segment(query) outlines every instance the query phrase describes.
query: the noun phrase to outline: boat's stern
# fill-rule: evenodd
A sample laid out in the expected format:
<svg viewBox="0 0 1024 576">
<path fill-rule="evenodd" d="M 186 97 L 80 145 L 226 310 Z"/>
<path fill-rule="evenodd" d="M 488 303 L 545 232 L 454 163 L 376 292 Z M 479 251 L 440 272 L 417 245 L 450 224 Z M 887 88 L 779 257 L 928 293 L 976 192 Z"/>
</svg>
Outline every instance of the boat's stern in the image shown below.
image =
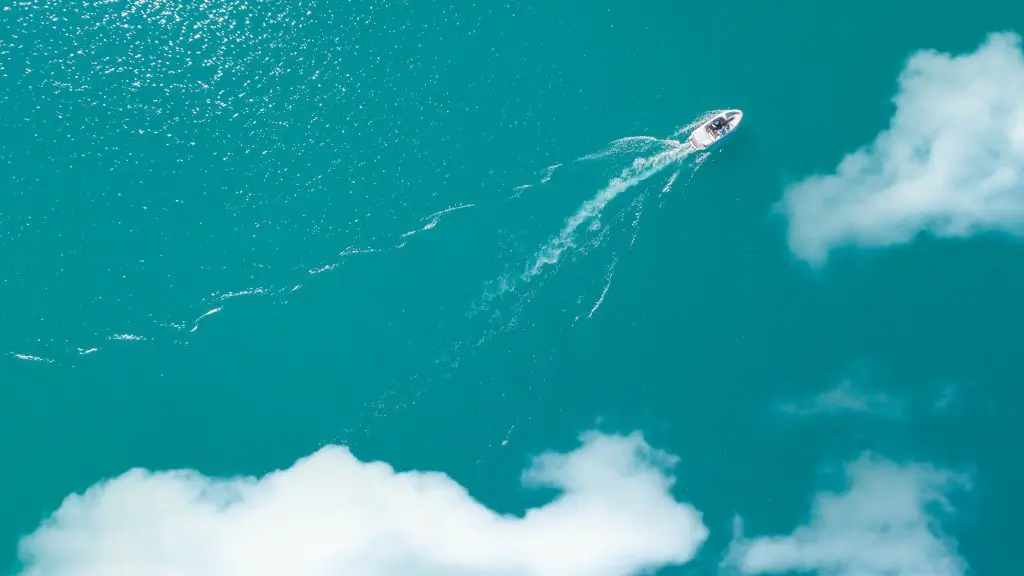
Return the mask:
<svg viewBox="0 0 1024 576">
<path fill-rule="evenodd" d="M 714 139 L 706 130 L 706 126 L 702 125 L 692 132 L 687 141 L 694 149 L 702 150 L 714 143 Z"/>
</svg>

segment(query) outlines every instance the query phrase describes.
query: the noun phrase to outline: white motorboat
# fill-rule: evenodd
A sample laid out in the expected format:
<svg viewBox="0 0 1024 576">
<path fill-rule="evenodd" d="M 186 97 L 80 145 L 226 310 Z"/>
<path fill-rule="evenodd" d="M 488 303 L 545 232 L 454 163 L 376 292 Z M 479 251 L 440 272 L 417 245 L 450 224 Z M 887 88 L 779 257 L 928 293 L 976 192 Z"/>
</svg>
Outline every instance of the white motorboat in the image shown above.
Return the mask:
<svg viewBox="0 0 1024 576">
<path fill-rule="evenodd" d="M 704 150 L 734 131 L 742 119 L 744 113 L 736 108 L 719 113 L 697 128 L 691 133 L 687 140 L 692 147 L 697 150 Z"/>
</svg>

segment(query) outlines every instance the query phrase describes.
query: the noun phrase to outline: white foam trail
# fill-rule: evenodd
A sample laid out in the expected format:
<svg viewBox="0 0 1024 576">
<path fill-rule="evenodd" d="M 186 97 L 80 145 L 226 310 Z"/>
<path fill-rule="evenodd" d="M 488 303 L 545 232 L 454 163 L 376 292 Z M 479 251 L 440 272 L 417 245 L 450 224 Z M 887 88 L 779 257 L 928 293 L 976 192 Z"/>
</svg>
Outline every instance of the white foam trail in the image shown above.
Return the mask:
<svg viewBox="0 0 1024 576">
<path fill-rule="evenodd" d="M 268 288 L 258 287 L 252 289 L 248 289 L 240 291 L 223 293 L 217 296 L 216 292 L 213 296 L 216 296 L 218 300 L 224 300 L 241 296 L 254 295 L 261 295 L 269 293 Z"/>
<path fill-rule="evenodd" d="M 661 192 L 663 194 L 667 193 L 671 191 L 672 187 L 681 172 L 678 170 L 673 173 L 666 183 Z"/>
<path fill-rule="evenodd" d="M 458 210 L 474 207 L 476 205 L 471 203 L 464 204 L 455 205 L 433 213 L 421 218 L 421 221 L 425 221 L 429 219 L 435 219 L 445 214 Z"/>
<path fill-rule="evenodd" d="M 401 235 L 401 238 L 406 238 L 417 233 L 433 229 L 439 222 L 442 216 L 450 212 L 475 206 L 475 204 L 462 204 L 447 208 L 431 214 L 425 217 L 421 218 L 421 221 L 431 220 L 419 229 L 411 230 Z"/>
<path fill-rule="evenodd" d="M 556 164 L 552 165 L 545 168 L 539 181 L 536 185 L 543 185 L 550 181 L 555 170 L 562 166 L 561 162 Z M 534 184 L 522 184 L 512 189 L 514 193 L 511 197 L 511 199 L 518 199 L 524 191 L 534 186 Z"/>
<path fill-rule="evenodd" d="M 540 180 L 540 184 L 547 183 L 551 178 L 555 170 L 563 164 L 559 163 L 554 165 L 553 165 L 546 168 L 544 174 Z"/>
<path fill-rule="evenodd" d="M 703 151 L 694 156 L 693 161 L 689 163 L 691 169 L 683 185 L 688 186 L 695 176 L 697 172 L 703 164 L 710 156 L 713 153 L 710 151 Z M 666 193 L 670 192 L 675 183 L 678 171 L 666 185 L 661 194 L 658 203 L 659 209 L 664 205 Z"/>
<path fill-rule="evenodd" d="M 686 182 L 689 183 L 706 160 L 710 157 L 711 153 L 710 151 L 706 151 L 695 157 L 689 177 Z"/>
<path fill-rule="evenodd" d="M 515 187 L 513 190 L 513 194 L 509 199 L 518 199 L 522 194 L 526 190 L 534 186 L 531 184 L 525 184 Z"/>
<path fill-rule="evenodd" d="M 556 263 L 563 252 L 572 245 L 572 238 L 577 228 L 585 221 L 599 215 L 605 206 L 619 194 L 658 173 L 665 168 L 686 157 L 693 150 L 689 145 L 671 141 L 665 141 L 674 143 L 672 148 L 648 158 L 637 158 L 631 167 L 627 168 L 617 177 L 613 179 L 590 200 L 584 203 L 567 221 L 558 235 L 547 243 L 539 252 L 535 264 L 521 277 L 526 281 L 539 274 L 545 266 Z"/>
<path fill-rule="evenodd" d="M 349 247 L 342 251 L 337 255 L 343 258 L 350 255 L 368 253 L 374 253 L 379 252 L 382 250 L 371 248 L 363 249 L 353 248 Z M 340 261 L 319 267 L 319 268 L 306 270 L 309 275 L 315 275 L 335 269 L 336 267 L 340 265 Z"/>
<path fill-rule="evenodd" d="M 647 193 L 641 196 L 634 202 L 635 206 L 635 211 L 632 226 L 633 231 L 631 237 L 630 243 L 627 250 L 631 251 L 636 241 L 639 231 L 639 224 L 641 216 L 643 212 L 644 204 L 647 197 Z"/>
<path fill-rule="evenodd" d="M 576 162 L 596 160 L 617 154 L 628 153 L 646 152 L 651 145 L 664 144 L 679 144 L 673 140 L 665 140 L 650 136 L 631 136 L 622 138 L 612 141 L 606 149 L 577 158 Z"/>
<path fill-rule="evenodd" d="M 334 263 L 326 265 L 317 268 L 308 270 L 307 273 L 311 275 L 315 275 L 332 270 L 337 267 L 339 263 Z"/>
<path fill-rule="evenodd" d="M 145 337 L 133 334 L 125 333 L 120 334 L 115 334 L 108 337 L 108 340 L 125 341 L 142 341 L 146 339 Z M 198 319 L 195 321 L 198 322 Z"/>
<path fill-rule="evenodd" d="M 202 319 L 219 312 L 223 310 L 223 307 L 218 307 L 208 311 L 200 316 L 193 322 L 193 326 L 190 332 L 195 332 L 199 328 L 199 323 Z"/>
<path fill-rule="evenodd" d="M 602 304 L 609 290 L 617 262 L 617 258 L 613 260 L 608 272 L 605 285 L 599 297 L 588 314 L 588 318 L 591 318 Z"/>
<path fill-rule="evenodd" d="M 435 218 L 435 219 L 429 222 L 421 228 L 408 231 L 402 234 L 400 238 L 406 238 L 420 232 L 427 231 L 432 229 L 439 223 L 439 219 Z"/>
<path fill-rule="evenodd" d="M 37 362 L 53 363 L 52 359 L 31 355 L 11 352 L 11 355 L 16 358 L 21 360 Z"/>
<path fill-rule="evenodd" d="M 596 235 L 589 236 L 585 245 L 576 246 L 578 229 L 588 220 L 600 218 L 605 207 L 618 195 L 686 158 L 696 151 L 683 138 L 676 139 L 677 135 L 685 135 L 714 115 L 715 111 L 707 112 L 677 131 L 672 137 L 632 136 L 615 140 L 602 151 L 580 157 L 576 161 L 591 160 L 617 156 L 616 161 L 626 154 L 634 156 L 632 164 L 611 180 L 589 200 L 585 202 L 565 222 L 560 232 L 542 245 L 533 260 L 527 262 L 521 273 L 508 270 L 490 282 L 477 301 L 471 304 L 467 317 L 473 317 L 490 309 L 488 327 L 475 344 L 468 345 L 471 350 L 479 347 L 496 335 L 516 328 L 520 311 L 531 301 L 536 292 L 531 290 L 517 290 L 520 282 L 529 283 L 549 265 L 556 264 L 568 248 L 578 249 L 583 254 L 600 244 L 609 230 L 602 226 Z M 648 198 L 654 195 L 649 191 L 645 191 L 628 206 L 633 215 L 633 233 L 629 243 L 630 250 L 637 240 L 639 223 Z M 677 185 L 683 171 L 681 167 L 674 170 L 663 186 L 661 197 Z M 494 309 L 491 303 L 510 292 L 518 295 L 508 308 Z M 516 188 L 517 195 L 532 185 L 524 185 Z M 599 298 L 597 306 L 601 305 L 603 298 Z M 457 362 L 448 365 L 454 368 Z M 457 344 L 452 353 L 459 349 Z"/>
</svg>

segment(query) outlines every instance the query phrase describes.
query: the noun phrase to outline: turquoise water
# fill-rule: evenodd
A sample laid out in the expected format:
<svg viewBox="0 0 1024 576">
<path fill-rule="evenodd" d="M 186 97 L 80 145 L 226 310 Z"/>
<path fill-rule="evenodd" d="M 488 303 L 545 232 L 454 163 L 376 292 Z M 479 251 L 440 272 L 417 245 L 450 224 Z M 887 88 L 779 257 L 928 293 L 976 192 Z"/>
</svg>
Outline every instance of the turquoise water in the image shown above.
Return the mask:
<svg viewBox="0 0 1024 576">
<path fill-rule="evenodd" d="M 930 238 L 893 248 L 838 251 L 825 267 L 810 268 L 789 253 L 785 220 L 772 213 L 787 186 L 835 165 L 889 126 L 899 72 L 914 51 L 973 52 L 990 32 L 1024 28 L 1024 13 L 1012 2 L 868 2 L 853 6 L 815 2 L 699 4 L 571 3 L 347 4 L 309 0 L 178 2 L 22 3 L 0 10 L 0 251 L 0 315 L 0 456 L 6 464 L 0 494 L 2 563 L 19 572 L 18 543 L 73 494 L 134 467 L 197 470 L 208 476 L 257 475 L 288 466 L 326 444 L 346 444 L 362 460 L 383 460 L 398 469 L 443 471 L 495 511 L 517 514 L 548 497 L 519 485 L 528 458 L 545 450 L 572 450 L 581 431 L 641 432 L 650 444 L 680 457 L 672 494 L 700 510 L 710 538 L 680 573 L 714 573 L 739 514 L 752 534 L 787 534 L 806 520 L 812 495 L 832 484 L 825 471 L 869 449 L 890 458 L 972 471 L 971 489 L 955 496 L 956 511 L 941 524 L 975 573 L 1007 573 L 1015 563 L 1007 538 L 1016 525 L 1016 488 L 1023 479 L 1009 439 L 1019 437 L 1021 291 L 1020 246 L 1010 237 Z M 527 274 L 574 214 L 635 161 L 662 153 L 677 130 L 717 109 L 736 107 L 746 114 L 738 131 L 706 158 L 693 154 L 624 189 L 573 232 L 556 262 Z M 799 415 L 779 407 L 835 389 L 844 379 L 899 401 L 900 414 Z"/>
</svg>

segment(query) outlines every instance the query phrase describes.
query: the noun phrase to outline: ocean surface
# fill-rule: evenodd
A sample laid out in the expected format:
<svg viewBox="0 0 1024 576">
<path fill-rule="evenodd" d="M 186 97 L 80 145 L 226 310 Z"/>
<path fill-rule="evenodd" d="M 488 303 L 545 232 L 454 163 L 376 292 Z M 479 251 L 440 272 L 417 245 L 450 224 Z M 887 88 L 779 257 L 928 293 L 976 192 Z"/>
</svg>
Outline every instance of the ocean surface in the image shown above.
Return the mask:
<svg viewBox="0 0 1024 576">
<path fill-rule="evenodd" d="M 330 445 L 346 445 L 359 460 L 445 474 L 495 513 L 517 515 L 554 497 L 520 482 L 534 455 L 574 450 L 582 433 L 641 434 L 650 446 L 677 456 L 670 494 L 698 510 L 709 534 L 691 560 L 657 565 L 664 574 L 716 574 L 741 519 L 745 536 L 787 535 L 808 521 L 815 493 L 843 490 L 839 468 L 868 451 L 898 463 L 923 462 L 970 477 L 935 514 L 966 568 L 949 574 L 1011 574 L 1024 473 L 1014 453 L 1024 430 L 1021 410 L 1024 249 L 1012 233 L 920 234 L 903 244 L 840 247 L 818 266 L 793 255 L 780 205 L 786 190 L 812 176 L 836 173 L 838 163 L 891 127 L 901 70 L 918 50 L 962 55 L 976 51 L 990 33 L 1024 29 L 1024 11 L 1012 1 L 809 2 L 416 2 L 296 0 L 160 0 L 63 2 L 26 0 L 0 5 L 0 462 L 0 563 L 11 575 L 43 562 L 18 547 L 70 496 L 130 470 L 194 470 L 207 477 L 264 476 Z M 682 142 L 698 122 L 727 107 L 744 110 L 737 132 L 706 153 L 688 152 Z"/>
</svg>

